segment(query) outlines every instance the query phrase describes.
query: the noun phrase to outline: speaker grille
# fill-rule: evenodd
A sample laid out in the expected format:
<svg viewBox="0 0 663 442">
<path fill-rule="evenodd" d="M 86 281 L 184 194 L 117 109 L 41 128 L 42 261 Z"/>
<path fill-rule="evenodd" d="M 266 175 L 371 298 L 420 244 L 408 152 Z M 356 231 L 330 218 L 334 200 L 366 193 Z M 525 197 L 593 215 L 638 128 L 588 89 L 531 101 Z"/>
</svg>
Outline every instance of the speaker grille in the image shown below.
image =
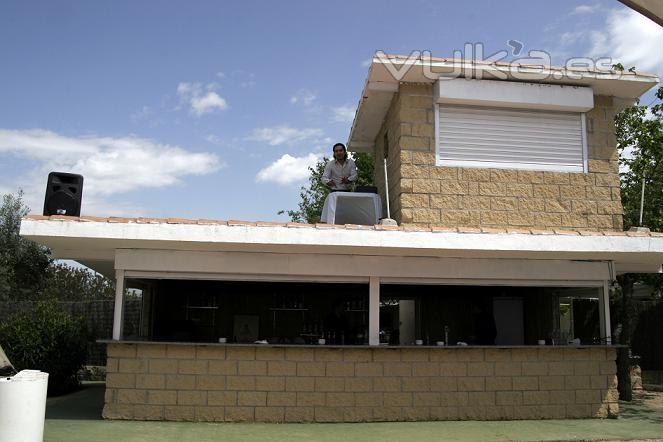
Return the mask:
<svg viewBox="0 0 663 442">
<path fill-rule="evenodd" d="M 83 176 L 76 174 L 57 172 L 51 172 L 48 177 L 43 214 L 47 216 L 54 215 L 80 216 L 81 203 L 83 186 Z"/>
</svg>

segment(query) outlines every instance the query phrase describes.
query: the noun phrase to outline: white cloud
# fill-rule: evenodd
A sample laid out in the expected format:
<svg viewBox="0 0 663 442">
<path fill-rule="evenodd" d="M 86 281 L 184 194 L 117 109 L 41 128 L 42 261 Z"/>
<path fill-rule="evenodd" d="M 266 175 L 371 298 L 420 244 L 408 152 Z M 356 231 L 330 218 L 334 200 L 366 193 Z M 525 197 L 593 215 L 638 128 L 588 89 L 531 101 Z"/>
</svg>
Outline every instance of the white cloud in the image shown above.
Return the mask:
<svg viewBox="0 0 663 442">
<path fill-rule="evenodd" d="M 265 142 L 272 146 L 276 146 L 284 144 L 289 145 L 305 142 L 319 142 L 323 135 L 323 130 L 316 128 L 310 128 L 298 129 L 285 125 L 280 126 L 263 128 L 258 128 L 254 129 L 247 139 L 252 141 Z"/>
<path fill-rule="evenodd" d="M 353 121 L 355 114 L 355 107 L 351 106 L 339 106 L 332 108 L 333 118 L 334 121 L 339 122 L 347 123 Z"/>
<path fill-rule="evenodd" d="M 307 179 L 310 173 L 309 168 L 314 166 L 321 157 L 313 153 L 300 157 L 295 157 L 288 154 L 284 155 L 268 166 L 260 170 L 256 176 L 256 181 L 261 182 L 272 182 L 281 185 L 289 185 L 301 182 Z"/>
<path fill-rule="evenodd" d="M 152 140 L 134 136 L 118 137 L 108 137 L 90 136 L 72 137 L 41 129 L 23 130 L 12 130 L 0 129 L 0 156 L 12 156 L 29 160 L 36 165 L 27 175 L 12 179 L 26 192 L 26 199 L 34 210 L 42 200 L 46 177 L 50 171 L 79 173 L 84 176 L 84 211 L 89 214 L 93 212 L 109 216 L 127 210 L 135 211 L 135 207 L 110 204 L 105 200 L 108 196 L 146 188 L 157 188 L 178 184 L 183 177 L 190 175 L 205 175 L 224 167 L 218 157 L 210 153 L 196 153 L 177 146 L 159 143 Z M 7 184 L 0 182 L 0 188 Z"/>
<path fill-rule="evenodd" d="M 605 24 L 600 31 L 589 31 L 587 35 L 592 43 L 591 56 L 611 56 L 615 63 L 622 63 L 626 69 L 634 65 L 637 70 L 661 74 L 663 70 L 663 29 L 651 20 L 630 9 L 621 9 L 609 11 Z"/>
<path fill-rule="evenodd" d="M 199 117 L 217 110 L 226 110 L 228 107 L 228 102 L 215 91 L 219 87 L 218 83 L 213 82 L 203 86 L 201 83 L 194 83 L 180 82 L 177 87 L 177 92 L 181 100 L 189 104 L 190 108 L 190 112 L 194 115 Z"/>
<path fill-rule="evenodd" d="M 177 93 L 180 95 L 187 95 L 191 94 L 194 88 L 194 84 L 190 83 L 182 82 L 178 84 L 177 89 Z M 197 86 L 198 90 L 200 88 L 200 84 L 198 82 Z"/>
<path fill-rule="evenodd" d="M 300 89 L 297 93 L 290 98 L 290 103 L 293 104 L 301 103 L 305 106 L 309 106 L 316 100 L 317 96 L 309 90 L 304 89 Z"/>
<path fill-rule="evenodd" d="M 580 5 L 576 7 L 575 7 L 571 13 L 572 14 L 587 14 L 592 13 L 599 9 L 599 5 Z"/>
<path fill-rule="evenodd" d="M 191 98 L 191 106 L 192 110 L 195 115 L 200 116 L 211 112 L 215 109 L 224 110 L 228 107 L 226 100 L 221 97 L 215 92 L 209 92 L 203 96 Z"/>
</svg>

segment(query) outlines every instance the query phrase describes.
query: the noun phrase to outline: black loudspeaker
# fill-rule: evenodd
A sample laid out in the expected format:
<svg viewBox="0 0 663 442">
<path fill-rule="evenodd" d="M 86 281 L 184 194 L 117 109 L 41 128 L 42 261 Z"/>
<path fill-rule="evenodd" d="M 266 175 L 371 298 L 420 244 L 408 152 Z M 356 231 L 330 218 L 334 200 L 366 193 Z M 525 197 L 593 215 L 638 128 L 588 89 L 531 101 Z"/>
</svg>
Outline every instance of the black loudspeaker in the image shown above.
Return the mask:
<svg viewBox="0 0 663 442">
<path fill-rule="evenodd" d="M 51 172 L 48 176 L 47 186 L 45 196 L 43 215 L 47 216 L 54 215 L 80 216 L 83 186 L 83 176 L 76 174 L 56 172 Z"/>
</svg>

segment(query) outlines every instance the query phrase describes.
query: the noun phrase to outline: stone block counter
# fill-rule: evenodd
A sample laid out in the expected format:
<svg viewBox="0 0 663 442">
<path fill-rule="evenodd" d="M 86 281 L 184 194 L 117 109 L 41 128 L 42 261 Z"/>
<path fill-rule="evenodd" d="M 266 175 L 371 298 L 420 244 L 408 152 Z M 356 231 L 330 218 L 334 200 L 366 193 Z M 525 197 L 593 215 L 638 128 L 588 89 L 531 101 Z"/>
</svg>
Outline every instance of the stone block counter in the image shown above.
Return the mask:
<svg viewBox="0 0 663 442">
<path fill-rule="evenodd" d="M 371 347 L 285 346 L 123 342 L 108 341 L 107 374 L 104 419 L 236 422 L 363 422 L 389 421 L 546 419 L 615 417 L 618 413 L 615 347 Z"/>
</svg>

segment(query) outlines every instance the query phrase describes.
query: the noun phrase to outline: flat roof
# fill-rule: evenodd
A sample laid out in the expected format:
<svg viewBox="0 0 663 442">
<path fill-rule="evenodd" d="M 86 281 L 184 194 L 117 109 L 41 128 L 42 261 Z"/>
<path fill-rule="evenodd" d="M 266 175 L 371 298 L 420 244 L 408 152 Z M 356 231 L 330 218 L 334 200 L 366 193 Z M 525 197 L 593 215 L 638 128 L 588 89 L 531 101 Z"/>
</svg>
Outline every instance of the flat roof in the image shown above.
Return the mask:
<svg viewBox="0 0 663 442">
<path fill-rule="evenodd" d="M 353 122 L 347 145 L 351 151 L 370 151 L 388 110 L 393 96 L 401 83 L 434 83 L 440 77 L 476 78 L 480 79 L 528 82 L 576 86 L 587 86 L 593 89 L 594 94 L 612 96 L 622 100 L 628 105 L 658 83 L 659 79 L 656 75 L 648 73 L 598 69 L 594 67 L 565 67 L 506 62 L 489 62 L 477 60 L 466 60 L 453 58 L 423 57 L 416 58 L 400 55 L 376 55 L 372 60 Z"/>
<path fill-rule="evenodd" d="M 645 16 L 659 25 L 663 27 L 663 3 L 659 0 L 619 0 L 620 2 Z"/>
<path fill-rule="evenodd" d="M 56 258 L 76 260 L 101 273 L 112 275 L 116 249 L 148 249 L 194 251 L 231 251 L 277 253 L 302 253 L 347 254 L 373 256 L 389 256 L 487 258 L 614 261 L 617 272 L 662 273 L 663 255 L 663 233 L 573 230 L 462 228 L 340 225 L 238 221 L 197 220 L 176 218 L 156 218 L 78 217 L 30 215 L 22 219 L 20 234 L 24 237 L 49 247 Z"/>
</svg>

